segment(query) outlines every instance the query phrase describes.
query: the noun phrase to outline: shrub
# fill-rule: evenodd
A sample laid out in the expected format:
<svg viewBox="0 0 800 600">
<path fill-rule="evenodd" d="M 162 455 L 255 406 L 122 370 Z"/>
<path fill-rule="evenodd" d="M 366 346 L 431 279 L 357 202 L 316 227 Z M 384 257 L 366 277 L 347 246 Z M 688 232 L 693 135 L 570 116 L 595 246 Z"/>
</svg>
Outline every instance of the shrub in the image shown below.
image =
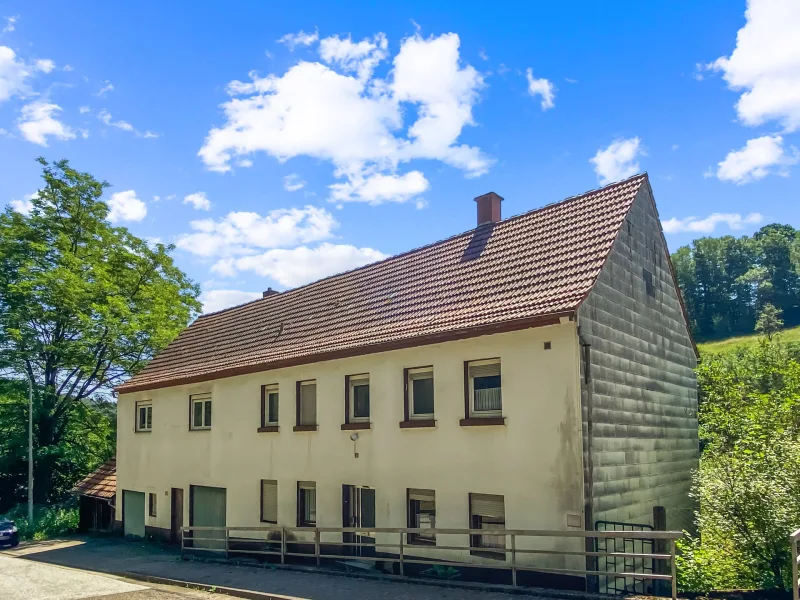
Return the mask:
<svg viewBox="0 0 800 600">
<path fill-rule="evenodd" d="M 15 522 L 19 530 L 20 539 L 27 540 L 41 540 L 59 536 L 77 531 L 79 523 L 79 511 L 76 499 L 71 499 L 61 504 L 49 506 L 34 505 L 34 525 L 32 529 L 29 525 L 27 515 L 28 508 L 26 504 L 18 504 L 3 516 Z"/>
</svg>

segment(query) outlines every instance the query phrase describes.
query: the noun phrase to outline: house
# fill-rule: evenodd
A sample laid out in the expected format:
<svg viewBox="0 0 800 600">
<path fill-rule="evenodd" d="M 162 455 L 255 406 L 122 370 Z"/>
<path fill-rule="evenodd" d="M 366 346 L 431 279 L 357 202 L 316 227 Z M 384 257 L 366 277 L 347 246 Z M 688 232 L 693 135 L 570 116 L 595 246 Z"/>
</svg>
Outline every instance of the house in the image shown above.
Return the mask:
<svg viewBox="0 0 800 600">
<path fill-rule="evenodd" d="M 89 531 L 96 532 L 112 532 L 115 519 L 116 477 L 116 458 L 111 458 L 82 480 L 76 484 L 71 493 L 79 497 L 79 530 L 83 532 Z"/>
<path fill-rule="evenodd" d="M 695 369 L 697 358 L 647 175 L 641 175 L 502 221 L 500 196 L 492 193 L 477 198 L 477 228 L 401 255 L 281 293 L 268 290 L 260 300 L 199 317 L 138 374 L 118 388 L 118 528 L 176 538 L 180 525 L 247 526 L 275 524 L 310 528 L 343 526 L 557 530 L 601 527 L 618 524 L 653 525 L 653 508 L 664 507 L 670 530 L 691 524 L 690 475 L 699 462 Z M 450 536 L 478 549 L 503 545 L 502 535 Z M 410 535 L 407 553 L 428 556 L 436 536 Z M 576 556 L 526 557 L 556 569 L 575 563 Z M 473 552 L 452 551 L 462 560 L 471 560 Z M 557 543 L 577 550 L 571 539 Z"/>
</svg>

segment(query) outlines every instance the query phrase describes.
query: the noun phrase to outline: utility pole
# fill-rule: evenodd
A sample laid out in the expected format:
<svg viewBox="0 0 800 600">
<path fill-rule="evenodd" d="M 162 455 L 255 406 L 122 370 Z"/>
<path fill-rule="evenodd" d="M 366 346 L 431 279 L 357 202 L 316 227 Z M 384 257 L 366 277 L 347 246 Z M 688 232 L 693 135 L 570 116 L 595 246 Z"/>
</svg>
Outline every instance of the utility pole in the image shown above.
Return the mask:
<svg viewBox="0 0 800 600">
<path fill-rule="evenodd" d="M 33 474 L 34 470 L 33 459 L 33 384 L 31 375 L 26 367 L 25 371 L 27 375 L 29 391 L 28 398 L 29 402 L 28 437 L 28 525 L 29 531 L 33 531 Z"/>
</svg>

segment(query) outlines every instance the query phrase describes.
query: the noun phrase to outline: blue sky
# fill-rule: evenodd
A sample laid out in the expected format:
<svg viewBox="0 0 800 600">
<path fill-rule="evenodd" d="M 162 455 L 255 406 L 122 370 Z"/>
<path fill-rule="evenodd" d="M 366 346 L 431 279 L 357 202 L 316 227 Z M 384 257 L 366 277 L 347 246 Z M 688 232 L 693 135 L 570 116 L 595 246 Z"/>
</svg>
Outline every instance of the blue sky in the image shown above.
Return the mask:
<svg viewBox="0 0 800 600">
<path fill-rule="evenodd" d="M 644 170 L 649 172 L 671 250 L 701 235 L 746 234 L 771 221 L 800 225 L 797 178 L 800 174 L 800 4 L 795 0 L 677 2 L 551 3 L 478 3 L 238 2 L 36 3 L 11 1 L 0 3 L 0 202 L 22 211 L 41 181 L 35 158 L 62 159 L 113 184 L 107 194 L 113 221 L 150 240 L 176 244 L 176 262 L 202 287 L 207 311 L 245 301 L 269 287 L 285 289 L 471 229 L 475 222 L 474 197 L 491 190 L 504 196 L 504 216 L 524 212 Z"/>
</svg>

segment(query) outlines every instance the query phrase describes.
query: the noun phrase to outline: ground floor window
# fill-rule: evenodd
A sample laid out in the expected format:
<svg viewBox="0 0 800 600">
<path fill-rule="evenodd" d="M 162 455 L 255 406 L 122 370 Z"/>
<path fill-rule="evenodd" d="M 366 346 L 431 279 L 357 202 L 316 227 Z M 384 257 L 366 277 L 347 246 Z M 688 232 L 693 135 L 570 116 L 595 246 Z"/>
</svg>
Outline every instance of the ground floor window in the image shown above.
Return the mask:
<svg viewBox="0 0 800 600">
<path fill-rule="evenodd" d="M 502 530 L 506 528 L 505 523 L 504 497 L 500 495 L 478 494 L 470 494 L 469 498 L 470 508 L 470 528 L 475 529 L 487 530 L 487 534 L 470 535 L 472 552 L 487 553 L 498 558 L 505 558 L 506 535 L 492 535 L 491 530 Z"/>
<path fill-rule="evenodd" d="M 297 503 L 297 527 L 316 527 L 316 486 L 315 482 L 298 482 Z"/>
<path fill-rule="evenodd" d="M 148 493 L 148 516 L 155 518 L 157 515 L 157 494 L 153 493 Z"/>
<path fill-rule="evenodd" d="M 432 490 L 416 489 L 408 489 L 408 527 L 414 529 L 435 529 L 436 525 L 436 515 L 435 492 Z M 436 534 L 424 532 L 425 533 L 408 533 L 408 544 L 426 544 L 435 545 L 436 541 Z"/>
<path fill-rule="evenodd" d="M 273 524 L 277 524 L 277 510 L 278 506 L 277 493 L 277 481 L 273 480 L 261 480 L 261 514 L 260 518 L 261 522 Z"/>
</svg>

